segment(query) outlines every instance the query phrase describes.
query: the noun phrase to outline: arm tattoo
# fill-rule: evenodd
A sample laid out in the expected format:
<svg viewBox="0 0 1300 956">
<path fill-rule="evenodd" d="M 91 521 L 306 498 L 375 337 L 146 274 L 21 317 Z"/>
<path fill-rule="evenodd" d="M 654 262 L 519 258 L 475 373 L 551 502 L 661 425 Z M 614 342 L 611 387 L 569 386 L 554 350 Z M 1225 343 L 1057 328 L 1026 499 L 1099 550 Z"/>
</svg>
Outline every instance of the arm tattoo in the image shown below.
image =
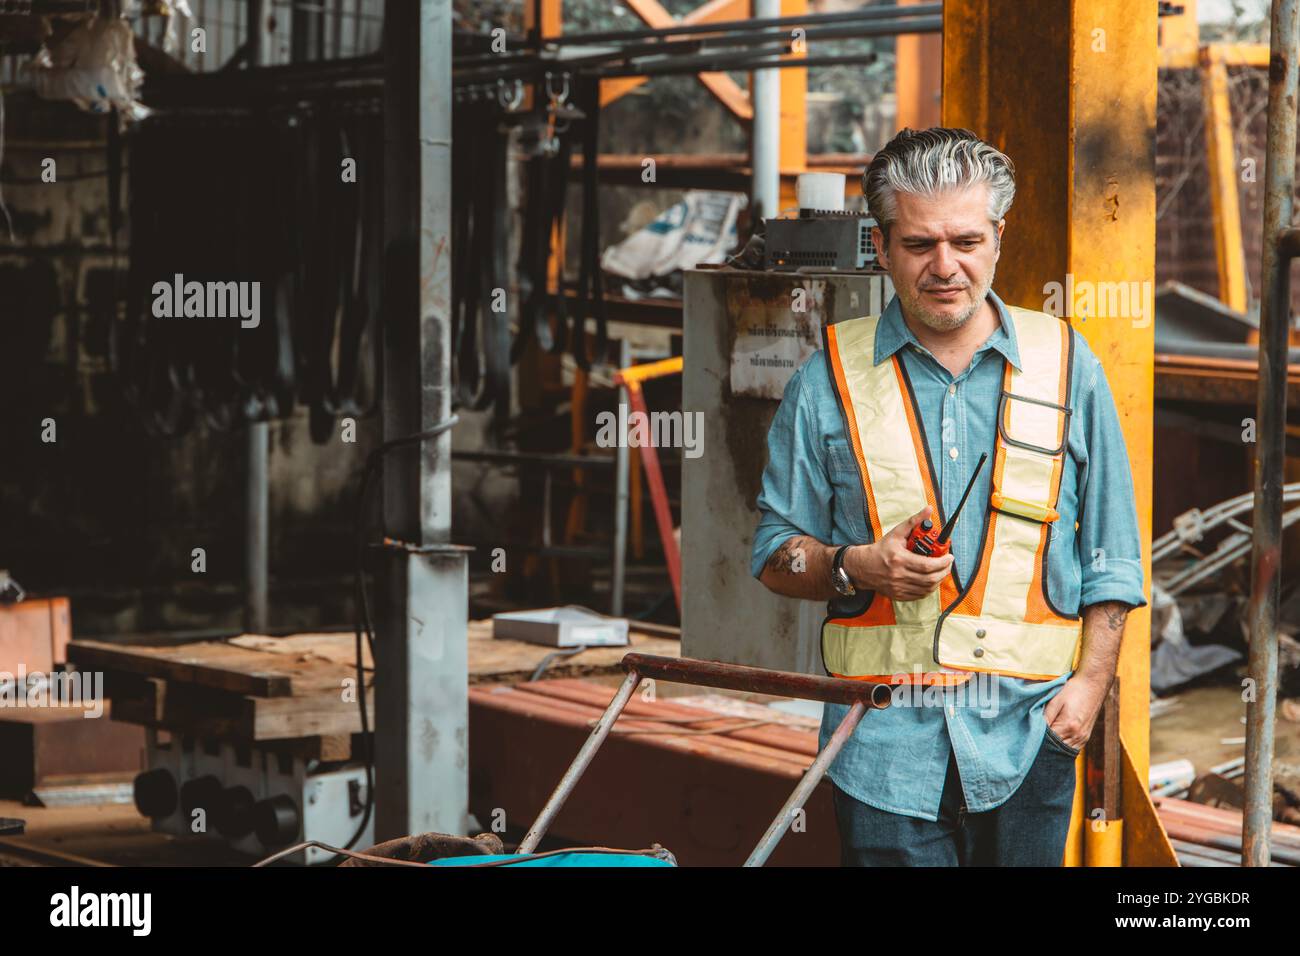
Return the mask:
<svg viewBox="0 0 1300 956">
<path fill-rule="evenodd" d="M 1107 623 L 1112 630 L 1119 631 L 1124 627 L 1125 621 L 1130 609 L 1128 606 L 1119 602 L 1107 602 L 1101 605 L 1106 617 Z"/>
<path fill-rule="evenodd" d="M 795 544 L 800 539 L 791 537 L 784 542 L 772 553 L 767 562 L 766 567 L 770 570 L 781 573 L 792 573 L 800 549 Z"/>
</svg>

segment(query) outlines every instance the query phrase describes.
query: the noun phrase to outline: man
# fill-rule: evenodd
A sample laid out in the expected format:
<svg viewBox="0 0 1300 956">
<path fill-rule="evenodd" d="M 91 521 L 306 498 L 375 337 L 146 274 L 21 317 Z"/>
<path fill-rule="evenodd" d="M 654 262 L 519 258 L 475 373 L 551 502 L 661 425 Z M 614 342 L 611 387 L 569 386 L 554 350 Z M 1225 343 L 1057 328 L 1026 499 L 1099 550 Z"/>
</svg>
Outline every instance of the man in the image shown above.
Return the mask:
<svg viewBox="0 0 1300 956">
<path fill-rule="evenodd" d="M 830 603 L 821 641 L 824 666 L 830 675 L 896 684 L 893 707 L 866 716 L 830 769 L 844 865 L 1061 865 L 1072 807 L 1076 764 L 1113 680 L 1126 613 L 1145 602 L 1131 474 L 1114 403 L 1101 366 L 1081 336 L 1055 316 L 1006 306 L 991 289 L 1015 182 L 1010 159 L 966 130 L 903 131 L 873 158 L 863 180 L 878 255 L 897 292 L 883 313 L 827 327 L 825 347 L 795 371 L 770 430 L 751 569 L 765 586 L 782 595 Z M 925 520 L 938 530 L 975 474 L 972 493 L 951 534 L 949 554 L 916 554 L 906 547 L 910 531 Z M 820 732 L 824 747 L 845 706 L 827 704 Z"/>
</svg>

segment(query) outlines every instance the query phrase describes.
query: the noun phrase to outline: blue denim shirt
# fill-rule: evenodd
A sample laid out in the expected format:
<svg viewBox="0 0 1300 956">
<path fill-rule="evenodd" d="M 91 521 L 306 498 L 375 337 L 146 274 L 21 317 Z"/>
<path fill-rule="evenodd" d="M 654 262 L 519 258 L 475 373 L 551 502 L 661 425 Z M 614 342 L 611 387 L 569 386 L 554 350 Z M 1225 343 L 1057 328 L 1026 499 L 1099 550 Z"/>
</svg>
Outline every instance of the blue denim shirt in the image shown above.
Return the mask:
<svg viewBox="0 0 1300 956">
<path fill-rule="evenodd" d="M 849 795 L 878 809 L 935 821 L 950 755 L 955 753 L 968 812 L 995 809 L 1015 792 L 1040 750 L 1046 728 L 1044 706 L 1068 679 L 1068 674 L 1047 682 L 984 674 L 957 688 L 899 689 L 893 707 L 868 713 L 830 768 L 829 777 Z M 1116 409 L 1100 362 L 1075 330 L 1069 435 L 1058 504 L 1060 519 L 1050 526 L 1047 583 L 1054 606 L 1066 614 L 1102 601 L 1119 601 L 1135 607 L 1145 605 L 1139 538 L 1130 468 Z M 822 351 L 818 351 L 791 377 L 768 435 L 768 459 L 757 504 L 762 515 L 754 539 L 750 570 L 758 578 L 772 552 L 787 538 L 804 534 L 830 546 L 869 542 L 861 480 Z M 887 305 L 878 328 L 874 360 L 878 363 L 899 352 L 912 382 L 943 502 L 957 502 L 982 451 L 992 450 L 1005 361 L 1020 367 L 1015 330 L 1000 298 L 989 292 L 1002 323 L 956 378 L 921 346 L 903 320 L 897 297 Z M 991 491 L 991 467 L 984 467 L 952 535 L 952 548 L 960 582 L 973 575 Z M 848 707 L 826 704 L 819 740 L 823 748 Z"/>
</svg>

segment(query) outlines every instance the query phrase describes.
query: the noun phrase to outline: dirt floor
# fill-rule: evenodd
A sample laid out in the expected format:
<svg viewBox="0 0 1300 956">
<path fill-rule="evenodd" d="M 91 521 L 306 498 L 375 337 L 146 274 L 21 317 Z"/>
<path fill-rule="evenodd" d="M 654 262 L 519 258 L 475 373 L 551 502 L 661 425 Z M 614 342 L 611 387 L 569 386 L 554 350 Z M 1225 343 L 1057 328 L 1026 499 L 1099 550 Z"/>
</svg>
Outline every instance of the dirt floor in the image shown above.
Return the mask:
<svg viewBox="0 0 1300 956">
<path fill-rule="evenodd" d="M 27 823 L 24 835 L 0 838 L 0 866 L 57 865 L 62 854 L 117 866 L 247 866 L 248 859 L 227 849 L 217 841 L 199 838 L 183 839 L 151 831 L 150 820 L 140 815 L 133 804 L 107 804 L 94 806 L 32 807 L 13 800 L 0 800 L 0 817 L 23 819 Z M 23 852 L 24 848 L 50 852 L 31 855 Z M 77 860 L 67 860 L 68 864 L 75 865 Z"/>
<path fill-rule="evenodd" d="M 1242 738 L 1246 735 L 1245 720 L 1246 705 L 1241 698 L 1242 690 L 1238 685 L 1197 687 L 1185 690 L 1173 696 L 1178 702 L 1171 710 L 1151 720 L 1151 760 L 1153 764 L 1185 758 L 1191 761 L 1199 773 L 1243 755 L 1245 744 L 1238 742 L 1224 744 L 1221 740 Z M 1300 762 L 1300 724 L 1284 720 L 1279 713 L 1275 726 L 1275 758 L 1289 762 Z"/>
</svg>

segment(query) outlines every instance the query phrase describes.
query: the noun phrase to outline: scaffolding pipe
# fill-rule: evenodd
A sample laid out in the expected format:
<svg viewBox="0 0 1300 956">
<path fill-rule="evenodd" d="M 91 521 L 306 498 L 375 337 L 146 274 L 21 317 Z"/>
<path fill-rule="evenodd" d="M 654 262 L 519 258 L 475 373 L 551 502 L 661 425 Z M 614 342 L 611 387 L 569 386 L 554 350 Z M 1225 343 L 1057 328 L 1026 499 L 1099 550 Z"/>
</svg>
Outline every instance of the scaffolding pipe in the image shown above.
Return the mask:
<svg viewBox="0 0 1300 956">
<path fill-rule="evenodd" d="M 679 24 L 669 27 L 605 32 L 575 33 L 546 38 L 545 44 L 552 46 L 571 44 L 594 44 L 660 38 L 674 36 L 703 36 L 715 33 L 761 30 L 767 28 L 852 23 L 893 18 L 909 18 L 942 16 L 942 3 L 933 3 L 910 6 L 880 6 L 827 14 L 804 14 L 781 17 L 779 3 L 767 6 L 760 0 L 754 6 L 754 16 L 748 19 L 703 23 Z M 761 10 L 773 10 L 773 16 L 763 16 Z"/>
<path fill-rule="evenodd" d="M 1277 685 L 1278 649 L 1277 629 L 1281 563 L 1287 368 L 1290 321 L 1289 263 L 1298 246 L 1292 223 L 1297 124 L 1297 35 L 1300 24 L 1300 0 L 1273 0 L 1271 14 L 1266 174 L 1261 273 L 1261 316 L 1257 411 L 1257 437 L 1250 609 L 1249 673 L 1254 685 L 1254 698 L 1247 703 L 1245 808 L 1243 815 L 1242 866 L 1269 866 L 1273 786 L 1272 762 Z"/>
<path fill-rule="evenodd" d="M 775 69 L 769 68 L 753 71 L 753 112 L 751 148 L 752 183 L 751 190 L 751 221 L 756 229 L 764 218 L 776 216 L 778 211 L 780 183 L 779 157 L 780 145 L 780 73 Z M 780 0 L 753 0 L 754 19 L 775 18 L 780 14 Z"/>
</svg>

